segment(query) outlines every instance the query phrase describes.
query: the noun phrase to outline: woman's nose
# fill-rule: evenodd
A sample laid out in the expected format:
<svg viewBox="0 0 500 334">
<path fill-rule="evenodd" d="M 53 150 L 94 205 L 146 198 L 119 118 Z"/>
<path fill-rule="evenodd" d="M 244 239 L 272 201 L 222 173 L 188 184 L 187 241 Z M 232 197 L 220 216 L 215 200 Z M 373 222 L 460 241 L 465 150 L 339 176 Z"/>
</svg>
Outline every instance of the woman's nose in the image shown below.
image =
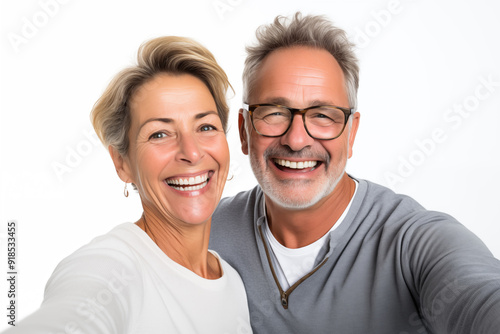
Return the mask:
<svg viewBox="0 0 500 334">
<path fill-rule="evenodd" d="M 176 157 L 177 160 L 189 163 L 190 164 L 195 164 L 201 159 L 203 155 L 203 151 L 199 144 L 194 135 L 190 134 L 184 134 L 179 137 L 178 142 L 178 151 Z"/>
</svg>

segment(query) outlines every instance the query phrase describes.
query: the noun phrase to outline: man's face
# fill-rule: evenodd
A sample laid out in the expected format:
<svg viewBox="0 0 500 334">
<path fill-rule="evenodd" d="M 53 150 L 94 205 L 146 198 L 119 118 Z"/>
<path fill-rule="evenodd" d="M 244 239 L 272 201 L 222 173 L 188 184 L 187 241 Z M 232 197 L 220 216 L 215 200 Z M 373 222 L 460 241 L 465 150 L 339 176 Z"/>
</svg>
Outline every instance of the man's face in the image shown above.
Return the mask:
<svg viewBox="0 0 500 334">
<path fill-rule="evenodd" d="M 344 173 L 347 160 L 352 154 L 352 149 L 360 115 L 356 113 L 353 117 L 352 129 L 346 128 L 340 137 L 333 140 L 317 140 L 310 137 L 305 130 L 301 115 L 295 115 L 290 129 L 283 136 L 275 138 L 265 137 L 256 133 L 251 124 L 245 124 L 244 118 L 240 114 L 240 133 L 243 153 L 249 154 L 252 168 L 257 179 L 267 197 L 280 206 L 291 209 L 301 209 L 311 207 L 331 194 Z M 276 50 L 265 58 L 257 74 L 249 99 L 248 104 L 274 103 L 294 108 L 303 108 L 319 105 L 331 105 L 349 108 L 343 73 L 335 58 L 325 50 L 301 46 Z"/>
</svg>

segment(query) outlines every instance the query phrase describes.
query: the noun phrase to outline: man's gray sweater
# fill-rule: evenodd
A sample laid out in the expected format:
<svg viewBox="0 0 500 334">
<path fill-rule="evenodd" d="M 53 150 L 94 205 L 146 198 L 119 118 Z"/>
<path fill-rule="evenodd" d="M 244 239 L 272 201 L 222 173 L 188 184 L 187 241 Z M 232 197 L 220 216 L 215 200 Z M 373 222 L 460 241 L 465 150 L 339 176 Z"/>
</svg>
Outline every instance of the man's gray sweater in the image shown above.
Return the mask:
<svg viewBox="0 0 500 334">
<path fill-rule="evenodd" d="M 345 219 L 331 234 L 329 244 L 312 273 L 284 292 L 276 281 L 270 261 L 272 252 L 259 227 L 265 220 L 262 191 L 259 187 L 222 200 L 213 217 L 210 248 L 215 250 L 241 274 L 247 291 L 251 321 L 255 333 L 349 333 L 401 333 L 500 333 L 500 263 L 477 237 L 449 215 L 426 210 L 410 197 L 396 194 L 387 188 L 359 179 L 359 186 Z M 492 218 L 492 223 L 498 223 L 497 219 Z M 314 224 L 313 220 L 303 224 Z"/>
</svg>

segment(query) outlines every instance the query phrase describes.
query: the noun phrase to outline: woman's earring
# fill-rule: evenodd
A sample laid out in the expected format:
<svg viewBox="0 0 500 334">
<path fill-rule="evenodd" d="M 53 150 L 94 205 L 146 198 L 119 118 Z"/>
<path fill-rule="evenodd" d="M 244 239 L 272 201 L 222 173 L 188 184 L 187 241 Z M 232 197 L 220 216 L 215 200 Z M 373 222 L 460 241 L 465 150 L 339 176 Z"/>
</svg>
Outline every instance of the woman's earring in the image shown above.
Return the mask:
<svg viewBox="0 0 500 334">
<path fill-rule="evenodd" d="M 124 192 L 124 196 L 127 197 L 129 196 L 129 192 L 127 188 L 127 183 L 125 182 Z"/>
<path fill-rule="evenodd" d="M 231 181 L 234 177 L 234 174 L 231 174 L 231 176 L 227 178 L 227 181 Z"/>
</svg>

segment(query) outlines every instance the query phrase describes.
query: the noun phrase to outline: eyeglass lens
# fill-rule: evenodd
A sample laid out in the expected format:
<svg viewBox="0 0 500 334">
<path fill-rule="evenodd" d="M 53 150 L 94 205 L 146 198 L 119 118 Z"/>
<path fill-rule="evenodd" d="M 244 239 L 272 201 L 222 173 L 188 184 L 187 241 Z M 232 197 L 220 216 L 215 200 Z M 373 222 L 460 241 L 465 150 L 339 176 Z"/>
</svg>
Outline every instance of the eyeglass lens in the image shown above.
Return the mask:
<svg viewBox="0 0 500 334">
<path fill-rule="evenodd" d="M 329 139 L 337 137 L 343 130 L 345 123 L 345 115 L 342 110 L 332 107 L 322 107 L 308 109 L 304 115 L 305 127 L 311 136 L 320 139 Z M 257 132 L 265 136 L 281 136 L 287 131 L 293 118 L 292 112 L 285 107 L 275 106 L 259 106 L 252 112 L 253 124 Z"/>
</svg>

